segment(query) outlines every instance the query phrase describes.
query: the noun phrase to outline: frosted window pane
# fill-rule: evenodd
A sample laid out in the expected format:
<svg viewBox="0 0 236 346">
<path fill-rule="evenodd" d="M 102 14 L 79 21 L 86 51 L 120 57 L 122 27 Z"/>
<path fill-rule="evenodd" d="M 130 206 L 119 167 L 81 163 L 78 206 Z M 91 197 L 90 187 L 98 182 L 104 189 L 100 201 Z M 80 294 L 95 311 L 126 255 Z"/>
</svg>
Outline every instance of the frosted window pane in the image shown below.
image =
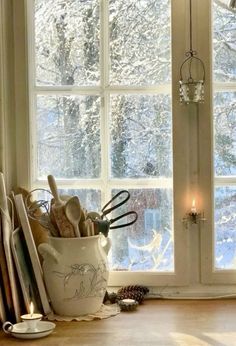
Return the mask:
<svg viewBox="0 0 236 346">
<path fill-rule="evenodd" d="M 215 265 L 216 269 L 236 269 L 236 208 L 236 187 L 220 187 L 215 189 L 215 254 Z"/>
<path fill-rule="evenodd" d="M 214 118 L 215 140 L 215 176 L 232 176 L 236 175 L 236 92 L 220 92 L 215 94 L 214 103 Z"/>
<path fill-rule="evenodd" d="M 228 8 L 225 4 L 215 1 L 213 8 L 214 21 L 213 28 L 213 40 L 214 62 L 213 66 L 214 78 L 217 81 L 236 82 L 236 20 L 235 11 Z"/>
<path fill-rule="evenodd" d="M 121 95 L 111 97 L 111 171 L 112 177 L 120 178 L 159 177 L 170 177 L 172 174 L 172 128 L 170 96 L 166 95 Z"/>
<path fill-rule="evenodd" d="M 112 270 L 125 270 L 136 271 L 140 270 L 165 271 L 174 271 L 173 229 L 172 226 L 172 190 L 168 189 L 147 189 L 143 190 L 133 189 L 129 189 L 131 196 L 130 200 L 125 205 L 120 207 L 116 213 L 112 217 L 120 215 L 125 212 L 131 210 L 135 210 L 138 214 L 138 220 L 134 225 L 124 228 L 119 228 L 114 230 L 110 230 L 109 234 L 112 240 L 112 246 L 110 258 Z M 145 218 L 146 214 L 150 209 L 158 216 L 158 220 L 151 225 Z M 114 189 L 112 195 L 119 191 Z M 122 219 L 120 223 L 125 223 Z M 127 218 L 126 221 L 132 221 Z"/>
<path fill-rule="evenodd" d="M 78 196 L 80 203 L 82 207 L 83 208 L 89 211 L 96 211 L 100 213 L 101 209 L 101 192 L 100 190 L 88 189 L 62 189 L 58 189 L 60 195 L 63 195 Z M 40 200 L 51 201 L 52 195 L 48 192 L 47 194 L 45 191 L 41 190 L 37 190 L 35 193 L 35 200 Z"/>
<path fill-rule="evenodd" d="M 135 85 L 158 84 L 165 83 L 170 81 L 170 64 L 171 58 L 170 45 L 171 41 L 170 36 L 170 0 L 164 0 L 160 1 L 152 0 L 110 0 L 109 22 L 110 28 L 110 55 L 111 63 L 110 80 L 111 84 Z"/>
<path fill-rule="evenodd" d="M 37 157 L 38 167 L 37 174 L 38 178 L 45 178 L 48 174 L 52 174 L 57 178 L 96 178 L 100 176 L 100 158 L 101 154 L 100 141 L 100 98 L 95 96 L 38 96 L 37 101 L 37 116 L 36 120 L 37 128 L 36 138 L 37 148 Z"/>
<path fill-rule="evenodd" d="M 96 85 L 99 81 L 99 32 L 100 28 L 99 19 L 99 0 L 35 0 L 35 33 L 36 85 Z"/>
<path fill-rule="evenodd" d="M 64 194 L 66 194 L 72 196 L 78 196 L 80 201 L 81 206 L 88 211 L 96 211 L 100 213 L 101 209 L 101 192 L 100 190 L 86 189 L 62 189 L 64 190 L 59 190 L 59 193 Z"/>
</svg>

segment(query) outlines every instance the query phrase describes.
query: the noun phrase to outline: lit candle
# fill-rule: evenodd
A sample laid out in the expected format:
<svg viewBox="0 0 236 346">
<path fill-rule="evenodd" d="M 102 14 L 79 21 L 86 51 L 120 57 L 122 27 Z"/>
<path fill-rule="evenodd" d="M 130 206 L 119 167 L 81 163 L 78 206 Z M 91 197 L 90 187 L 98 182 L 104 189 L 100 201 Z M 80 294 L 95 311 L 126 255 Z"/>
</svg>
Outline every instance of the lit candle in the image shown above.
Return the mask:
<svg viewBox="0 0 236 346">
<path fill-rule="evenodd" d="M 31 302 L 29 308 L 30 313 L 29 314 L 25 314 L 21 316 L 22 321 L 26 323 L 28 325 L 28 329 L 33 330 L 35 330 L 37 326 L 37 324 L 42 318 L 42 314 L 36 313 L 34 313 L 34 307 L 33 302 Z"/>
<path fill-rule="evenodd" d="M 192 203 L 191 212 L 192 214 L 196 214 L 197 212 L 196 206 L 195 203 L 195 199 L 193 199 Z"/>
<path fill-rule="evenodd" d="M 134 299 L 130 299 L 129 298 L 125 299 L 122 299 L 122 303 L 126 304 L 127 305 L 131 305 L 135 304 L 135 300 Z"/>
</svg>

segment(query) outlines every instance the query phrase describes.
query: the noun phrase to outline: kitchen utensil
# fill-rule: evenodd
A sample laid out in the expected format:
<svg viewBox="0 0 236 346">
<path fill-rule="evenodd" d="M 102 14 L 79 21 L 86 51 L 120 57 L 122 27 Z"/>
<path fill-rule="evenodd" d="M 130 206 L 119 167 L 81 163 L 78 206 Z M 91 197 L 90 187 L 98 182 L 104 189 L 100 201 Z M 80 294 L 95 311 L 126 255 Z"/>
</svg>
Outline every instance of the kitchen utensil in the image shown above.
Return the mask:
<svg viewBox="0 0 236 346">
<path fill-rule="evenodd" d="M 56 237 L 60 236 L 60 235 L 55 218 L 52 210 L 52 206 L 54 203 L 54 198 L 52 198 L 51 201 L 49 211 L 50 226 L 49 230 L 51 234 L 51 235 Z M 60 199 L 65 203 L 72 197 L 69 195 L 60 195 Z"/>
<path fill-rule="evenodd" d="M 54 204 L 51 206 L 54 217 L 61 236 L 66 238 L 75 237 L 74 228 L 73 226 L 66 217 L 64 208 L 65 202 L 60 198 L 57 187 L 55 179 L 52 175 L 48 175 L 48 183 L 54 198 Z"/>
<path fill-rule="evenodd" d="M 74 196 L 68 200 L 65 204 L 64 208 L 65 210 L 65 214 L 70 223 L 72 224 L 74 228 L 74 232 L 77 237 L 80 237 L 79 224 L 79 223 L 81 216 L 81 208 L 79 200 L 80 199 L 76 196 Z"/>
<path fill-rule="evenodd" d="M 97 212 L 92 211 L 87 213 L 87 218 L 90 218 L 92 220 L 101 219 L 101 215 Z"/>
<path fill-rule="evenodd" d="M 138 217 L 137 213 L 134 211 L 129 211 L 112 219 L 108 220 L 107 215 L 118 208 L 124 204 L 128 201 L 130 197 L 130 193 L 126 190 L 121 190 L 106 203 L 102 209 L 102 213 L 99 218 L 96 213 L 97 212 L 93 212 L 89 213 L 89 215 L 93 220 L 95 228 L 95 234 L 102 233 L 107 237 L 108 233 L 110 229 L 114 229 L 126 227 L 131 225 L 135 223 Z M 115 223 L 115 222 L 128 216 L 133 214 L 134 218 L 132 221 L 121 224 L 111 226 L 111 224 Z M 122 199 L 119 203 L 112 205 L 114 206 L 109 207 L 112 203 L 116 201 L 119 197 L 123 197 L 123 195 L 127 195 L 126 197 Z"/>
<path fill-rule="evenodd" d="M 44 242 L 47 236 L 47 232 L 45 230 L 49 231 L 50 235 L 59 236 L 59 233 L 57 227 L 56 222 L 52 222 L 50 215 L 50 211 L 49 202 L 46 200 L 41 199 L 39 200 L 32 200 L 32 196 L 34 192 L 38 192 L 45 193 L 52 195 L 50 191 L 45 189 L 35 189 L 27 193 L 27 191 L 23 194 L 27 211 L 35 242 L 37 248 L 40 243 Z"/>
<path fill-rule="evenodd" d="M 83 237 L 91 236 L 95 235 L 94 226 L 94 222 L 89 218 L 86 219 L 86 220 L 81 223 L 80 227 L 81 233 Z M 97 235 L 99 233 L 98 231 Z"/>
<path fill-rule="evenodd" d="M 55 207 L 60 207 L 64 205 L 63 201 L 60 198 L 57 187 L 56 182 L 54 176 L 50 175 L 48 175 L 48 183 L 52 194 L 54 198 L 54 203 Z"/>
</svg>

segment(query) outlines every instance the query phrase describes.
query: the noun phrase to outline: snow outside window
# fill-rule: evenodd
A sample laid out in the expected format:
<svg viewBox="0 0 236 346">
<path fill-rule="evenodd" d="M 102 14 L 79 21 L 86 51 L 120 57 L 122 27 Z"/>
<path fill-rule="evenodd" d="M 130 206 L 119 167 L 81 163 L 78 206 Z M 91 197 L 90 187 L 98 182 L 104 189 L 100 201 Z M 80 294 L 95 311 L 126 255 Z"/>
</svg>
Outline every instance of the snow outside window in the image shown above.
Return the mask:
<svg viewBox="0 0 236 346">
<path fill-rule="evenodd" d="M 116 216 L 133 209 L 138 213 L 138 221 L 132 226 L 115 230 L 109 233 L 113 244 L 109 262 L 113 271 L 151 271 L 174 272 L 173 211 L 172 99 L 170 91 L 171 75 L 171 0 L 155 1 L 138 0 L 133 1 L 119 0 L 102 1 L 94 0 L 36 0 L 29 2 L 32 24 L 31 43 L 32 70 L 30 78 L 33 91 L 31 95 L 31 103 L 33 162 L 34 171 L 32 179 L 34 185 L 46 184 L 47 174 L 54 174 L 62 193 L 79 195 L 82 206 L 89 211 L 101 211 L 102 206 L 115 194 L 122 189 L 128 189 L 131 197 L 127 204 L 118 210 Z M 151 209 L 155 219 L 151 227 L 146 227 L 147 216 Z M 128 217 L 120 223 L 130 221 Z M 115 214 L 107 216 L 112 218 Z"/>
<path fill-rule="evenodd" d="M 236 48 L 235 44 L 236 38 L 236 16 L 235 9 L 230 9 L 222 3 L 215 1 L 213 5 L 213 47 L 214 51 L 213 68 L 214 88 L 213 109 L 214 115 L 213 119 L 214 131 L 214 162 L 215 184 L 214 194 L 215 196 L 215 237 L 215 253 L 214 266 L 216 270 L 229 269 L 236 269 L 236 168 Z"/>
</svg>

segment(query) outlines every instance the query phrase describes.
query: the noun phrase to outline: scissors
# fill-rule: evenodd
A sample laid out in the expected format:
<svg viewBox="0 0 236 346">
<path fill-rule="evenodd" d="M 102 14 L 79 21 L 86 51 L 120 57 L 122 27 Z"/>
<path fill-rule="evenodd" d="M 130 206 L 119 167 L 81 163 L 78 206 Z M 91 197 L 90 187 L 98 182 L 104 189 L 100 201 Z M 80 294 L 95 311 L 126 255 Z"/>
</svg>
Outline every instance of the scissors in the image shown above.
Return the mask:
<svg viewBox="0 0 236 346">
<path fill-rule="evenodd" d="M 138 217 L 138 214 L 134 211 L 129 211 L 112 219 L 108 220 L 107 215 L 121 206 L 127 202 L 130 198 L 130 193 L 126 190 L 122 190 L 119 192 L 110 200 L 104 205 L 102 209 L 102 213 L 99 218 L 95 218 L 93 221 L 95 225 L 95 232 L 97 233 L 102 232 L 106 238 L 110 229 L 114 229 L 126 227 L 131 225 L 135 223 Z M 114 223 L 119 220 L 124 218 L 129 215 L 134 215 L 134 217 L 132 221 L 116 225 L 110 226 Z M 120 202 L 112 206 L 110 206 L 113 202 L 117 200 L 119 196 L 124 196 L 122 195 L 127 195 Z"/>
</svg>

